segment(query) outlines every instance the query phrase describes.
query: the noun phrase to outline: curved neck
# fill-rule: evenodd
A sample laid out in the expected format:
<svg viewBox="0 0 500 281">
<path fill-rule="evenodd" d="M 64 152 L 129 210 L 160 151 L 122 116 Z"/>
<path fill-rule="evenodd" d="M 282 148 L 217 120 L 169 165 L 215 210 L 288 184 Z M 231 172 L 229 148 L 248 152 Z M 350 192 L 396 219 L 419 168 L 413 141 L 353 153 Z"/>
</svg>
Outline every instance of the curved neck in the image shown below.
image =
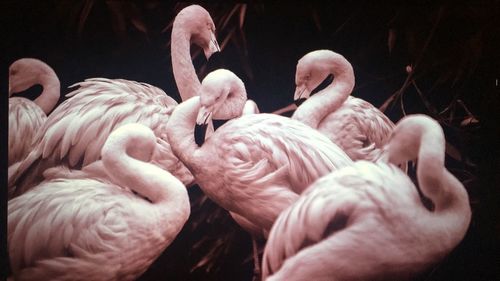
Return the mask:
<svg viewBox="0 0 500 281">
<path fill-rule="evenodd" d="M 135 159 L 131 157 L 127 154 L 125 146 L 118 144 L 108 153 L 102 155 L 102 161 L 108 175 L 117 184 L 126 187 L 149 199 L 154 204 L 163 205 L 178 202 L 185 202 L 182 200 L 187 200 L 187 191 L 183 184 L 176 178 L 169 173 L 152 164 Z"/>
<path fill-rule="evenodd" d="M 229 82 L 229 93 L 227 97 L 220 99 L 222 104 L 218 109 L 214 112 L 213 119 L 218 120 L 228 120 L 242 116 L 245 107 L 247 103 L 251 106 L 251 103 L 248 103 L 246 90 L 242 81 L 238 78 L 239 79 L 231 79 Z"/>
<path fill-rule="evenodd" d="M 343 58 L 340 59 L 335 56 L 324 60 L 324 63 L 328 65 L 329 73 L 333 75 L 334 79 L 327 87 L 312 96 L 299 106 L 292 116 L 292 118 L 301 121 L 313 128 L 318 128 L 319 124 L 326 116 L 340 108 L 350 95 L 354 86 L 354 73 L 351 65 Z"/>
<path fill-rule="evenodd" d="M 195 164 L 193 160 L 198 149 L 194 136 L 194 126 L 195 128 L 197 114 L 200 108 L 200 97 L 196 96 L 185 101 L 177 105 L 170 117 L 167 126 L 167 134 L 168 140 L 175 155 L 193 172 L 193 168 Z"/>
<path fill-rule="evenodd" d="M 43 88 L 42 94 L 33 101 L 48 115 L 58 102 L 60 95 L 60 83 L 57 77 L 54 72 L 54 75 L 45 74 L 41 75 L 41 79 L 40 83 Z"/>
<path fill-rule="evenodd" d="M 404 143 L 400 145 L 409 145 L 411 150 L 418 151 L 417 178 L 422 193 L 432 201 L 434 205 L 434 210 L 431 216 L 423 216 L 429 219 L 418 220 L 422 224 L 422 229 L 427 229 L 430 235 L 439 236 L 446 235 L 446 239 L 435 239 L 438 241 L 443 241 L 438 244 L 442 249 L 449 249 L 456 246 L 464 236 L 470 222 L 471 214 L 468 195 L 463 185 L 450 173 L 446 169 L 444 165 L 445 155 L 445 141 L 441 131 L 436 129 L 431 129 L 423 133 L 417 144 L 416 150 L 411 144 Z M 440 250 L 436 244 L 436 251 Z"/>
<path fill-rule="evenodd" d="M 185 30 L 186 23 L 184 24 L 185 19 L 183 18 L 175 20 L 172 28 L 171 43 L 171 55 L 173 72 L 177 87 L 182 100 L 185 101 L 192 97 L 196 96 L 200 87 L 200 82 L 192 62 L 190 51 L 190 46 L 191 34 Z"/>
<path fill-rule="evenodd" d="M 445 141 L 440 133 L 429 130 L 422 134 L 417 150 L 418 152 L 417 179 L 423 194 L 433 201 L 435 208 L 435 212 L 443 212 L 449 209 L 454 209 L 458 207 L 463 207 L 464 203 L 468 204 L 468 196 L 463 186 L 453 175 L 449 173 L 445 167 Z"/>
</svg>

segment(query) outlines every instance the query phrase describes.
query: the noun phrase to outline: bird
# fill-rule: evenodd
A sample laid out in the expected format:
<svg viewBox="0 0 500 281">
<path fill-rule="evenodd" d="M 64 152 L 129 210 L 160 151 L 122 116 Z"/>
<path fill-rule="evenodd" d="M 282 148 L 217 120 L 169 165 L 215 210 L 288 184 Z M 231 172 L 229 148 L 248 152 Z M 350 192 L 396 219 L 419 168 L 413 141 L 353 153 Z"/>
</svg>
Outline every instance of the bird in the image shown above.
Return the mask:
<svg viewBox="0 0 500 281">
<path fill-rule="evenodd" d="M 102 160 L 95 162 L 81 170 L 70 170 L 62 165 L 46 170 L 47 179 L 36 187 L 8 202 L 8 247 L 11 266 L 15 280 L 134 280 L 147 269 L 154 260 L 163 252 L 179 233 L 190 215 L 190 205 L 186 187 L 175 176 L 148 162 L 157 146 L 156 137 L 149 127 L 136 123 L 131 123 L 118 128 L 110 134 L 102 150 Z"/>
<path fill-rule="evenodd" d="M 318 130 L 343 149 L 352 160 L 366 160 L 373 161 L 377 159 L 383 146 L 389 137 L 391 132 L 394 127 L 394 123 L 378 109 L 368 102 L 362 99 L 350 96 L 355 83 L 355 78 L 352 66 L 347 59 L 341 55 L 330 50 L 321 49 L 310 52 L 303 56 L 297 63 L 295 80 L 296 86 L 294 97 L 295 103 L 301 103 L 290 118 L 298 120 Z M 310 96 L 311 92 L 321 84 L 329 75 L 333 75 L 334 79 L 327 87 Z"/>
<path fill-rule="evenodd" d="M 37 136 L 37 143 L 25 160 L 14 169 L 8 171 L 9 198 L 18 196 L 43 180 L 43 171 L 51 167 L 63 164 L 71 168 L 81 168 L 99 159 L 100 151 L 108 135 L 116 128 L 127 123 L 138 122 L 152 128 L 162 146 L 157 150 L 153 161 L 179 178 L 186 185 L 193 185 L 193 177 L 180 161 L 173 155 L 166 139 L 165 130 L 170 114 L 177 103 L 162 90 L 149 84 L 122 79 L 91 78 L 73 85 L 80 87 L 67 95 L 67 99 L 51 114 Z M 188 84 L 193 86 L 200 83 L 194 70 L 189 52 L 191 41 L 203 48 L 207 59 L 213 52 L 221 51 L 214 35 L 215 27 L 209 13 L 199 5 L 191 5 L 180 11 L 174 20 L 171 49 L 174 72 L 182 75 L 174 75 L 181 95 L 184 99 L 191 95 L 188 88 L 180 86 Z"/>
<path fill-rule="evenodd" d="M 15 61 L 9 66 L 9 115 L 8 164 L 9 166 L 22 160 L 29 152 L 32 148 L 32 142 L 39 129 L 46 120 L 48 115 L 58 102 L 60 95 L 60 82 L 54 70 L 44 62 L 38 59 L 32 58 L 23 58 Z M 13 94 L 23 91 L 37 84 L 41 85 L 43 89 L 42 93 L 33 101 L 22 97 L 12 97 Z"/>
<path fill-rule="evenodd" d="M 174 110 L 167 125 L 167 137 L 173 152 L 186 166 L 192 173 L 203 192 L 213 201 L 228 211 L 236 222 L 253 236 L 254 259 L 256 262 L 256 238 L 265 238 L 275 219 L 282 210 L 292 203 L 305 188 L 317 178 L 337 168 L 350 164 L 351 160 L 342 150 L 317 131 L 295 120 L 272 114 L 242 114 L 243 108 L 249 104 L 243 81 L 228 69 L 218 69 L 208 74 L 202 81 L 199 97 L 195 97 L 181 103 Z M 195 142 L 194 135 L 195 126 L 206 126 L 212 119 L 229 120 L 201 143 Z"/>
<path fill-rule="evenodd" d="M 200 91 L 200 95 L 183 102 L 175 108 L 167 125 L 167 137 L 173 151 L 192 173 L 197 183 L 205 194 L 218 205 L 232 213 L 238 223 L 244 222 L 243 229 L 254 229 L 254 235 L 265 236 L 280 212 L 297 199 L 299 194 L 316 179 L 334 170 L 352 163 L 351 159 L 337 146 L 320 133 L 298 121 L 272 114 L 248 114 L 241 116 L 246 99 L 246 92 L 243 82 L 233 73 L 226 69 L 219 69 L 209 73 L 203 80 Z M 194 125 L 205 125 L 213 119 L 230 120 L 220 127 L 199 146 L 194 139 Z"/>
<path fill-rule="evenodd" d="M 263 255 L 263 281 L 287 280 L 408 280 L 443 259 L 464 237 L 471 220 L 471 210 L 467 192 L 458 179 L 447 170 L 444 164 L 445 152 L 445 137 L 439 123 L 426 115 L 414 114 L 402 118 L 397 124 L 383 152 L 384 157 L 375 162 L 363 160 L 355 161 L 353 165 L 335 171 L 319 179 L 304 192 L 299 199 L 279 216 L 272 228 Z M 420 190 L 433 204 L 429 209 L 425 206 L 414 183 L 396 164 L 418 158 L 416 177 Z"/>
</svg>

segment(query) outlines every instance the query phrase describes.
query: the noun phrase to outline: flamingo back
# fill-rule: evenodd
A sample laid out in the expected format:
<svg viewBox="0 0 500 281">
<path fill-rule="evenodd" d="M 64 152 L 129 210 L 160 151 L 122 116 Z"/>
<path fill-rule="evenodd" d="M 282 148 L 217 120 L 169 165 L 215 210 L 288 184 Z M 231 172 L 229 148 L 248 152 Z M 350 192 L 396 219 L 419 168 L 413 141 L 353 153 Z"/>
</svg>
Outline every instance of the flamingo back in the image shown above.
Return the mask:
<svg viewBox="0 0 500 281">
<path fill-rule="evenodd" d="M 225 169 L 228 182 L 234 183 L 239 182 L 244 185 L 266 185 L 272 182 L 286 182 L 290 189 L 299 194 L 318 178 L 332 171 L 351 164 L 351 159 L 337 146 L 320 133 L 297 121 L 284 117 L 271 114 L 254 114 L 243 116 L 237 119 L 229 121 L 225 126 L 218 129 L 219 134 L 222 145 L 217 146 L 219 155 L 223 157 L 222 165 L 226 165 Z"/>
<path fill-rule="evenodd" d="M 207 139 L 205 143 L 194 157 L 201 157 L 196 162 L 204 165 L 191 167 L 197 181 L 200 186 L 210 198 L 227 210 L 237 213 L 267 232 L 279 213 L 287 206 L 296 200 L 299 194 L 318 178 L 332 171 L 353 163 L 345 153 L 322 134 L 298 121 L 272 114 L 250 114 L 230 121 L 215 131 L 214 135 Z"/>
<path fill-rule="evenodd" d="M 47 118 L 46 114 L 41 109 L 41 108 L 32 101 L 24 98 L 14 97 L 9 99 L 9 121 L 8 144 L 8 164 L 9 166 L 24 159 L 32 149 L 33 141 L 37 133 Z"/>
<path fill-rule="evenodd" d="M 438 227 L 434 227 L 429 219 L 434 215 L 424 207 L 414 184 L 397 166 L 379 162 L 358 161 L 353 165 L 330 174 L 318 180 L 291 206 L 279 216 L 270 232 L 263 258 L 263 280 L 271 276 L 268 280 L 330 280 L 334 279 L 345 280 L 407 280 L 424 270 L 430 265 L 439 261 L 450 249 L 444 251 L 440 244 L 444 238 Z"/>
<path fill-rule="evenodd" d="M 150 85 L 121 79 L 92 78 L 76 84 L 79 88 L 67 95 L 68 99 L 55 109 L 40 130 L 35 141 L 36 145 L 29 155 L 9 177 L 9 187 L 15 187 L 15 194 L 19 195 L 43 180 L 42 173 L 48 168 L 62 164 L 72 168 L 81 168 L 99 159 L 101 149 L 110 133 L 118 127 L 128 123 L 140 123 L 150 127 L 158 138 L 158 143 L 163 146 L 159 150 L 154 160 L 175 175 L 180 173 L 184 184 L 191 184 L 193 180 L 188 171 L 172 153 L 170 147 L 166 143 L 166 124 L 170 115 L 177 103 L 160 89 Z"/>
<path fill-rule="evenodd" d="M 45 275 L 51 280 L 133 280 L 142 273 L 175 237 L 180 229 L 170 228 L 170 219 L 157 208 L 148 207 L 151 203 L 104 180 L 88 179 L 92 176 L 82 174 L 79 180 L 77 175 L 70 179 L 52 179 L 37 186 L 33 190 L 9 201 L 8 208 L 8 240 L 10 261 L 16 280 L 31 280 L 35 275 L 39 279 Z M 164 227 L 157 227 L 160 220 Z M 141 223 L 137 223 L 137 217 L 141 217 Z"/>
<path fill-rule="evenodd" d="M 364 160 L 375 161 L 380 151 L 389 138 L 394 127 L 394 123 L 381 112 L 371 104 L 361 99 L 353 97 L 349 97 L 340 108 L 325 117 L 319 124 L 317 129 L 329 137 L 334 142 L 344 149 L 345 152 L 354 160 Z"/>
</svg>

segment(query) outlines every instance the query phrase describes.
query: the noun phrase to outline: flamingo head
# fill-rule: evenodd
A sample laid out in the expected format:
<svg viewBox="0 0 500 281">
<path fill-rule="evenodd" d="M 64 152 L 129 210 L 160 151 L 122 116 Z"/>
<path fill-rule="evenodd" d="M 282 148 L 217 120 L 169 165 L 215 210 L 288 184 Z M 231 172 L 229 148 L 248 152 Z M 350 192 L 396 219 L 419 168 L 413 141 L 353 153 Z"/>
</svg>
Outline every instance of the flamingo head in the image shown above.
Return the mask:
<svg viewBox="0 0 500 281">
<path fill-rule="evenodd" d="M 315 51 L 307 54 L 299 60 L 296 69 L 296 77 L 295 75 L 296 88 L 294 96 L 294 99 L 296 102 L 300 100 L 309 98 L 313 90 L 315 90 L 331 73 L 330 68 L 328 64 L 325 60 L 325 55 L 323 52 Z"/>
<path fill-rule="evenodd" d="M 183 18 L 187 19 L 184 21 L 191 35 L 191 41 L 195 44 L 199 46 L 203 49 L 207 61 L 213 53 L 221 51 L 219 45 L 216 39 L 215 30 L 216 32 L 215 25 L 209 13 L 202 7 L 198 5 L 190 5 L 179 12 L 177 17 L 181 19 Z"/>
<path fill-rule="evenodd" d="M 200 98 L 200 106 L 196 120 L 195 134 L 200 136 L 195 140 L 199 146 L 203 143 L 206 128 L 213 119 L 218 120 L 227 120 L 241 116 L 247 99 L 246 91 L 243 83 L 235 74 L 228 70 L 224 69 L 218 69 L 208 74 L 202 81 L 199 94 Z"/>
<path fill-rule="evenodd" d="M 43 62 L 37 59 L 29 58 L 23 58 L 18 60 L 11 64 L 9 68 L 9 95 L 10 97 L 13 93 L 17 93 L 26 90 L 34 85 L 39 84 L 43 75 L 48 73 L 50 68 Z"/>
<path fill-rule="evenodd" d="M 129 123 L 121 126 L 116 129 L 111 133 L 102 149 L 102 158 L 105 159 L 114 159 L 114 157 L 107 157 L 107 155 L 115 154 L 123 151 L 128 155 L 135 159 L 146 162 L 149 162 L 152 158 L 157 145 L 157 139 L 152 130 L 148 127 L 142 124 L 136 123 Z M 139 143 L 142 145 L 137 145 Z M 113 161 L 115 160 L 108 160 Z"/>
<path fill-rule="evenodd" d="M 246 91 L 243 82 L 235 74 L 228 70 L 224 69 L 218 69 L 208 74 L 202 81 L 200 91 L 200 109 L 196 121 L 198 125 L 204 124 L 208 124 L 212 119 L 227 120 L 241 116 L 247 99 Z"/>
<path fill-rule="evenodd" d="M 444 135 L 441 127 L 437 121 L 428 116 L 419 114 L 412 115 L 402 118 L 396 125 L 387 144 L 384 146 L 384 156 L 386 160 L 396 165 L 404 163 L 414 160 L 418 157 L 421 147 L 422 138 L 426 140 L 426 147 L 430 147 L 438 149 L 445 147 L 444 140 Z M 440 136 L 426 139 L 426 135 Z M 438 158 L 436 161 L 440 161 Z"/>
<path fill-rule="evenodd" d="M 295 80 L 296 82 L 296 90 L 294 95 L 294 99 L 296 102 L 309 97 L 313 91 L 321 87 L 322 83 L 327 82 L 332 74 L 334 79 L 338 79 L 338 82 L 333 81 L 332 84 L 336 83 L 341 83 L 345 84 L 346 91 L 350 93 L 354 86 L 354 76 L 351 64 L 341 55 L 329 50 L 318 50 L 307 53 L 297 63 Z"/>
</svg>

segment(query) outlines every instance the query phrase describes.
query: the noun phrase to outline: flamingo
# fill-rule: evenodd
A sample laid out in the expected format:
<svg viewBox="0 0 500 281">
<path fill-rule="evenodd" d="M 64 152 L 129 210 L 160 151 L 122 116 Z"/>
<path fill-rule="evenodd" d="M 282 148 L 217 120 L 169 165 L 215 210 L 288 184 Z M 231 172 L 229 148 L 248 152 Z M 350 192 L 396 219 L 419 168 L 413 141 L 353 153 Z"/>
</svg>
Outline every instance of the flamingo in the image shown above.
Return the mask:
<svg viewBox="0 0 500 281">
<path fill-rule="evenodd" d="M 11 265 L 16 280 L 133 280 L 146 270 L 149 266 L 175 238 L 189 217 L 190 207 L 187 191 L 182 182 L 168 172 L 148 162 L 157 147 L 156 137 L 150 128 L 140 124 L 134 123 L 122 126 L 111 133 L 102 149 L 102 161 L 95 162 L 81 170 L 69 170 L 65 166 L 52 168 L 45 171 L 46 180 L 31 190 L 8 202 L 8 246 Z"/>
<path fill-rule="evenodd" d="M 263 258 L 263 280 L 406 280 L 425 270 L 445 257 L 463 238 L 470 224 L 471 212 L 467 192 L 462 184 L 444 166 L 445 139 L 442 129 L 436 121 L 426 115 L 411 115 L 399 120 L 383 153 L 388 162 L 381 159 L 375 163 L 361 160 L 348 167 L 333 172 L 317 181 L 289 208 L 280 215 L 270 232 Z M 433 201 L 434 209 L 427 209 L 422 202 L 416 187 L 405 173 L 399 169 L 395 164 L 418 158 L 417 177 L 421 192 Z"/>
<path fill-rule="evenodd" d="M 124 124 L 136 122 L 143 124 L 153 129 L 162 147 L 157 150 L 153 162 L 169 171 L 186 185 L 193 184 L 193 176 L 172 153 L 165 135 L 166 122 L 177 102 L 160 89 L 144 83 L 120 79 L 92 78 L 76 84 L 79 88 L 68 94 L 69 99 L 63 102 L 49 117 L 37 136 L 37 143 L 25 160 L 15 169 L 9 170 L 9 181 L 10 197 L 18 196 L 43 180 L 43 170 L 62 164 L 72 168 L 80 168 L 98 160 L 102 146 L 110 133 L 116 128 Z M 195 89 L 195 85 L 200 83 L 193 68 L 189 51 L 190 41 L 198 44 L 203 48 L 207 59 L 215 52 L 220 51 L 218 44 L 214 37 L 215 27 L 209 14 L 202 6 L 192 5 L 180 11 L 174 21 L 171 46 L 172 60 L 177 85 L 190 85 Z M 190 89 L 179 86 L 180 95 L 184 98 L 194 95 Z M 189 60 L 190 64 L 184 63 Z"/>
<path fill-rule="evenodd" d="M 32 147 L 32 142 L 39 129 L 46 120 L 49 113 L 56 105 L 60 96 L 60 83 L 58 78 L 53 69 L 45 63 L 37 59 L 31 58 L 22 58 L 12 63 L 9 68 L 9 102 L 8 163 L 9 166 L 22 160 L 28 154 Z M 20 97 L 10 97 L 15 93 L 23 91 L 37 84 L 40 84 L 43 88 L 42 93 L 33 101 Z"/>
<path fill-rule="evenodd" d="M 246 99 L 246 92 L 243 82 L 229 70 L 220 69 L 210 73 L 203 79 L 199 97 L 194 97 L 178 105 L 174 110 L 167 125 L 167 137 L 173 151 L 192 173 L 197 183 L 207 196 L 219 205 L 232 213 L 233 217 L 246 230 L 250 230 L 253 235 L 265 236 L 279 213 L 297 199 L 299 194 L 316 179 L 334 170 L 352 163 L 348 156 L 337 146 L 320 133 L 298 121 L 272 114 L 249 114 L 241 116 Z M 220 127 L 199 147 L 194 139 L 194 124 L 205 125 L 213 119 L 232 119 Z"/>
<path fill-rule="evenodd" d="M 394 125 L 391 120 L 371 104 L 361 99 L 350 96 L 354 86 L 355 81 L 353 69 L 350 63 L 341 55 L 329 50 L 315 50 L 302 57 L 298 62 L 296 70 L 296 90 L 294 96 L 296 103 L 306 99 L 296 110 L 291 118 L 301 121 L 325 134 L 328 138 L 338 145 L 354 160 L 365 160 L 374 161 L 380 155 L 380 151 L 389 137 Z M 324 80 L 332 73 L 334 80 L 324 89 L 310 97 L 311 92 Z"/>
</svg>

